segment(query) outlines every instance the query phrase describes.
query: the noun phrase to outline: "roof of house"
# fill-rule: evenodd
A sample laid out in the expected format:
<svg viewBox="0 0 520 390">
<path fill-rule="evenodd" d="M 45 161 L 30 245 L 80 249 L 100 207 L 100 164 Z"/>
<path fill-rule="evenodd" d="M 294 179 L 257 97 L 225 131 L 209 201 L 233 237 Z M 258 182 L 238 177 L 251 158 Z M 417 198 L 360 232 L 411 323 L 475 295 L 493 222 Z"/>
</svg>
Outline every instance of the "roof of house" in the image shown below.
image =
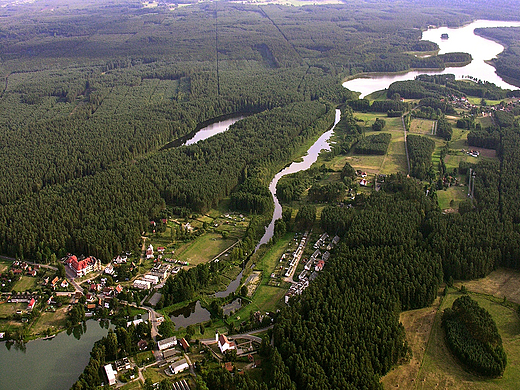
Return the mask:
<svg viewBox="0 0 520 390">
<path fill-rule="evenodd" d="M 224 366 L 225 369 L 230 372 L 233 372 L 234 368 L 232 363 L 230 362 L 226 362 Z"/>
<path fill-rule="evenodd" d="M 182 338 L 180 341 L 181 346 L 185 349 L 189 348 L 190 347 L 189 343 L 184 339 L 186 338 Z"/>
</svg>

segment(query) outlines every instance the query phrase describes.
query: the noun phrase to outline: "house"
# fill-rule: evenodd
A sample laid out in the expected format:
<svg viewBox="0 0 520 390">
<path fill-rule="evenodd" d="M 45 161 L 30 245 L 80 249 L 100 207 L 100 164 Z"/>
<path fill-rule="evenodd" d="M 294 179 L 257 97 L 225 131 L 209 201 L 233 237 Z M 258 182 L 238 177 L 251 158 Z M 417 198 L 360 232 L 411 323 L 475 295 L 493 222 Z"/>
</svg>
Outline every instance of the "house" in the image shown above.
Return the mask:
<svg viewBox="0 0 520 390">
<path fill-rule="evenodd" d="M 177 339 L 174 335 L 173 337 L 168 338 L 157 342 L 158 348 L 161 351 L 174 347 L 177 343 Z"/>
<path fill-rule="evenodd" d="M 27 309 L 28 310 L 32 310 L 34 307 L 36 302 L 35 298 L 32 298 L 29 303 Z"/>
<path fill-rule="evenodd" d="M 163 357 L 165 360 L 171 358 L 171 357 L 176 355 L 177 354 L 177 350 L 175 348 L 171 348 L 163 351 Z"/>
<path fill-rule="evenodd" d="M 114 268 L 111 262 L 104 270 L 104 273 L 109 275 L 113 275 L 114 273 Z"/>
<path fill-rule="evenodd" d="M 93 271 L 97 271 L 102 270 L 101 261 L 92 256 L 88 257 L 84 259 L 80 260 L 74 255 L 70 255 L 65 261 L 68 265 L 75 273 L 76 277 L 81 277 Z"/>
<path fill-rule="evenodd" d="M 164 254 L 165 248 L 166 247 L 159 247 L 158 246 L 157 251 L 162 254 L 163 252 Z"/>
<path fill-rule="evenodd" d="M 123 291 L 123 287 L 122 286 L 118 284 L 115 288 L 115 290 L 113 291 L 117 292 L 117 294 L 121 293 Z"/>
<path fill-rule="evenodd" d="M 68 281 L 65 279 L 61 282 L 60 286 L 63 288 L 67 288 L 69 285 Z"/>
<path fill-rule="evenodd" d="M 363 179 L 358 183 L 362 186 L 367 186 L 369 182 L 365 179 Z"/>
<path fill-rule="evenodd" d="M 182 338 L 179 342 L 179 343 L 184 350 L 186 353 L 190 347 L 189 343 L 184 339 L 186 338 Z"/>
<path fill-rule="evenodd" d="M 28 276 L 32 276 L 35 277 L 37 275 L 37 271 L 36 270 L 32 270 L 28 272 L 27 273 Z"/>
<path fill-rule="evenodd" d="M 151 243 L 147 249 L 146 254 L 146 258 L 149 259 L 153 258 L 154 256 L 153 245 L 152 247 Z"/>
<path fill-rule="evenodd" d="M 139 279 L 135 279 L 133 283 L 133 287 L 140 289 L 150 289 L 151 287 L 151 283 L 148 281 L 143 280 Z"/>
<path fill-rule="evenodd" d="M 219 350 L 220 348 L 221 353 L 225 353 L 225 351 L 232 349 L 236 349 L 236 346 L 234 342 L 230 342 L 225 335 L 216 333 L 216 339 L 218 344 Z"/>
<path fill-rule="evenodd" d="M 149 282 L 154 285 L 159 283 L 159 277 L 154 275 L 149 274 L 145 274 L 143 278 L 144 278 L 144 280 Z"/>
<path fill-rule="evenodd" d="M 172 374 L 176 374 L 185 370 L 190 367 L 189 366 L 186 360 L 186 359 L 182 359 L 170 365 L 169 367 Z"/>
<path fill-rule="evenodd" d="M 224 367 L 228 372 L 232 373 L 234 370 L 233 364 L 230 362 L 226 362 L 224 365 Z"/>
<path fill-rule="evenodd" d="M 321 271 L 323 268 L 325 264 L 326 263 L 322 260 L 321 261 L 320 259 L 315 267 L 315 271 Z"/>
<path fill-rule="evenodd" d="M 115 362 L 117 371 L 126 370 L 130 369 L 131 367 L 129 359 L 126 357 L 123 358 Z"/>
<path fill-rule="evenodd" d="M 115 385 L 116 383 L 116 375 L 113 369 L 111 364 L 108 364 L 104 366 L 105 371 L 108 381 L 109 385 Z"/>
</svg>

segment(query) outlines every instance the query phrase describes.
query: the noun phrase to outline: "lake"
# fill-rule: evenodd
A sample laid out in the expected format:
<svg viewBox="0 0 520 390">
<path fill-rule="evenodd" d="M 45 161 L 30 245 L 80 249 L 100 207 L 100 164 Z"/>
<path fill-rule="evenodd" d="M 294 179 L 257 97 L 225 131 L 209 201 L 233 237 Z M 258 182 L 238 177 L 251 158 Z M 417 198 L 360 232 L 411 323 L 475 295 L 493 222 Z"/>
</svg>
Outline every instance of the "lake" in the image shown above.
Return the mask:
<svg viewBox="0 0 520 390">
<path fill-rule="evenodd" d="M 411 80 L 420 74 L 454 74 L 458 80 L 469 75 L 485 81 L 491 82 L 505 89 L 516 89 L 518 88 L 502 80 L 496 73 L 494 67 L 484 62 L 495 57 L 505 49 L 502 45 L 474 34 L 474 29 L 489 27 L 520 27 L 520 22 L 508 22 L 479 20 L 458 29 L 445 27 L 433 28 L 423 32 L 422 39 L 437 43 L 440 49 L 439 54 L 450 52 L 465 52 L 471 54 L 473 58 L 471 63 L 462 67 L 449 67 L 441 71 L 413 71 L 397 74 L 384 74 L 358 78 L 344 82 L 343 86 L 352 91 L 361 92 L 360 99 L 375 91 L 386 89 L 392 83 L 398 81 Z M 448 33 L 449 39 L 441 39 L 442 33 Z"/>
<path fill-rule="evenodd" d="M 73 385 L 88 363 L 94 342 L 107 335 L 108 329 L 102 328 L 99 322 L 91 320 L 85 323 L 83 334 L 62 332 L 58 334 L 52 340 L 36 340 L 26 343 L 24 349 L 19 349 L 15 344 L 8 350 L 5 342 L 0 343 L 0 389 L 62 390 L 69 389 Z"/>
</svg>

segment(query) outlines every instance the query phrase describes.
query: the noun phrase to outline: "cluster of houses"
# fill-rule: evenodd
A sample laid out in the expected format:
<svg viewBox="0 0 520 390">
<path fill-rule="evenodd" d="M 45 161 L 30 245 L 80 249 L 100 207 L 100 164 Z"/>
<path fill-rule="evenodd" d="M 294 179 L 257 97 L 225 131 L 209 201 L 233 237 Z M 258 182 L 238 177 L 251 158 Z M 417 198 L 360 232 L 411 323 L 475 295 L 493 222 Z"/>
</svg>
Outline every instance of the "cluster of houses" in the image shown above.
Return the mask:
<svg viewBox="0 0 520 390">
<path fill-rule="evenodd" d="M 28 303 L 27 311 L 32 311 L 39 297 L 38 294 L 25 294 L 21 293 L 19 294 L 13 294 L 8 297 L 7 302 L 14 303 Z"/>
<path fill-rule="evenodd" d="M 167 264 L 163 264 L 157 263 L 149 272 L 139 278 L 134 280 L 133 287 L 144 290 L 148 290 L 152 287 L 166 280 L 169 275 L 171 269 L 171 265 Z"/>
<path fill-rule="evenodd" d="M 123 291 L 123 287 L 119 283 L 116 287 L 110 286 L 106 286 L 106 278 L 102 278 L 100 283 L 90 283 L 89 290 L 85 296 L 86 300 L 86 310 L 87 308 L 86 316 L 91 316 L 96 309 L 101 308 L 110 308 L 110 303 L 113 298 Z"/>
<path fill-rule="evenodd" d="M 93 271 L 98 271 L 102 270 L 101 261 L 92 256 L 86 257 L 80 257 L 79 259 L 74 255 L 69 254 L 66 258 L 65 262 L 74 273 L 76 277 L 80 277 L 84 276 Z"/>
<path fill-rule="evenodd" d="M 69 283 L 67 279 L 65 278 L 61 278 L 57 276 L 55 276 L 51 281 L 50 277 L 45 277 L 42 282 L 43 285 L 50 285 L 50 287 L 54 290 L 55 290 L 60 287 L 63 289 L 67 289 L 69 287 Z"/>
<path fill-rule="evenodd" d="M 295 295 L 300 295 L 318 275 L 318 274 L 324 267 L 326 262 L 330 256 L 330 250 L 334 248 L 338 243 L 340 239 L 338 235 L 331 239 L 327 233 L 323 233 L 313 246 L 315 250 L 308 260 L 299 276 L 299 282 L 292 284 L 290 288 L 284 297 L 284 301 L 287 305 L 290 298 Z"/>
<path fill-rule="evenodd" d="M 289 266 L 285 273 L 284 277 L 288 277 L 293 274 L 294 270 L 297 266 L 300 260 L 306 245 L 308 237 L 309 232 L 305 232 L 296 250 L 293 252 L 292 257 L 288 264 Z M 281 261 L 285 259 L 285 253 L 282 257 Z"/>
<path fill-rule="evenodd" d="M 479 157 L 480 153 L 478 150 L 468 150 L 462 149 L 462 152 L 467 154 L 468 155 L 476 158 Z"/>
<path fill-rule="evenodd" d="M 17 261 L 19 260 L 12 262 L 11 271 L 12 271 L 14 275 L 21 275 L 25 274 L 25 275 L 34 277 L 36 276 L 39 269 L 40 269 L 40 265 L 31 265 L 23 261 Z"/>
</svg>

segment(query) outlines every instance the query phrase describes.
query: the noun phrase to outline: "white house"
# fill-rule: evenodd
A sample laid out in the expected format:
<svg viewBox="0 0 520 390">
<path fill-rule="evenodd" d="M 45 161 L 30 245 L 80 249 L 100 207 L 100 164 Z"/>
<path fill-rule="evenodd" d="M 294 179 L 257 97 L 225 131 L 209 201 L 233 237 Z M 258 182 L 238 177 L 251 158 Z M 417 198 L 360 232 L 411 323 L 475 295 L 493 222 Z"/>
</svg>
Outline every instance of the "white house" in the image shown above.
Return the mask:
<svg viewBox="0 0 520 390">
<path fill-rule="evenodd" d="M 146 252 L 146 255 L 147 259 L 153 258 L 154 256 L 153 246 L 150 244 Z"/>
<path fill-rule="evenodd" d="M 140 289 L 144 289 L 143 290 L 152 288 L 151 287 L 151 283 L 148 281 L 143 280 L 139 279 L 135 279 L 133 283 L 133 287 Z"/>
<path fill-rule="evenodd" d="M 221 353 L 225 353 L 225 351 L 232 349 L 236 349 L 236 346 L 234 342 L 230 342 L 225 335 L 216 333 L 216 340 L 218 344 L 219 350 L 220 348 Z"/>
<path fill-rule="evenodd" d="M 159 283 L 159 279 L 158 276 L 153 275 L 149 274 L 145 274 L 144 277 L 144 279 L 154 285 Z"/>
<path fill-rule="evenodd" d="M 107 377 L 110 386 L 111 385 L 115 385 L 116 383 L 116 376 L 111 364 L 108 364 L 104 366 L 104 367 Z"/>
<path fill-rule="evenodd" d="M 180 360 L 170 365 L 169 367 L 173 375 L 183 371 L 188 368 L 189 368 L 189 366 L 185 358 Z"/>
<path fill-rule="evenodd" d="M 157 346 L 158 344 L 158 349 L 161 351 L 171 348 L 177 345 L 177 340 L 175 336 L 162 340 L 158 341 Z"/>
</svg>

